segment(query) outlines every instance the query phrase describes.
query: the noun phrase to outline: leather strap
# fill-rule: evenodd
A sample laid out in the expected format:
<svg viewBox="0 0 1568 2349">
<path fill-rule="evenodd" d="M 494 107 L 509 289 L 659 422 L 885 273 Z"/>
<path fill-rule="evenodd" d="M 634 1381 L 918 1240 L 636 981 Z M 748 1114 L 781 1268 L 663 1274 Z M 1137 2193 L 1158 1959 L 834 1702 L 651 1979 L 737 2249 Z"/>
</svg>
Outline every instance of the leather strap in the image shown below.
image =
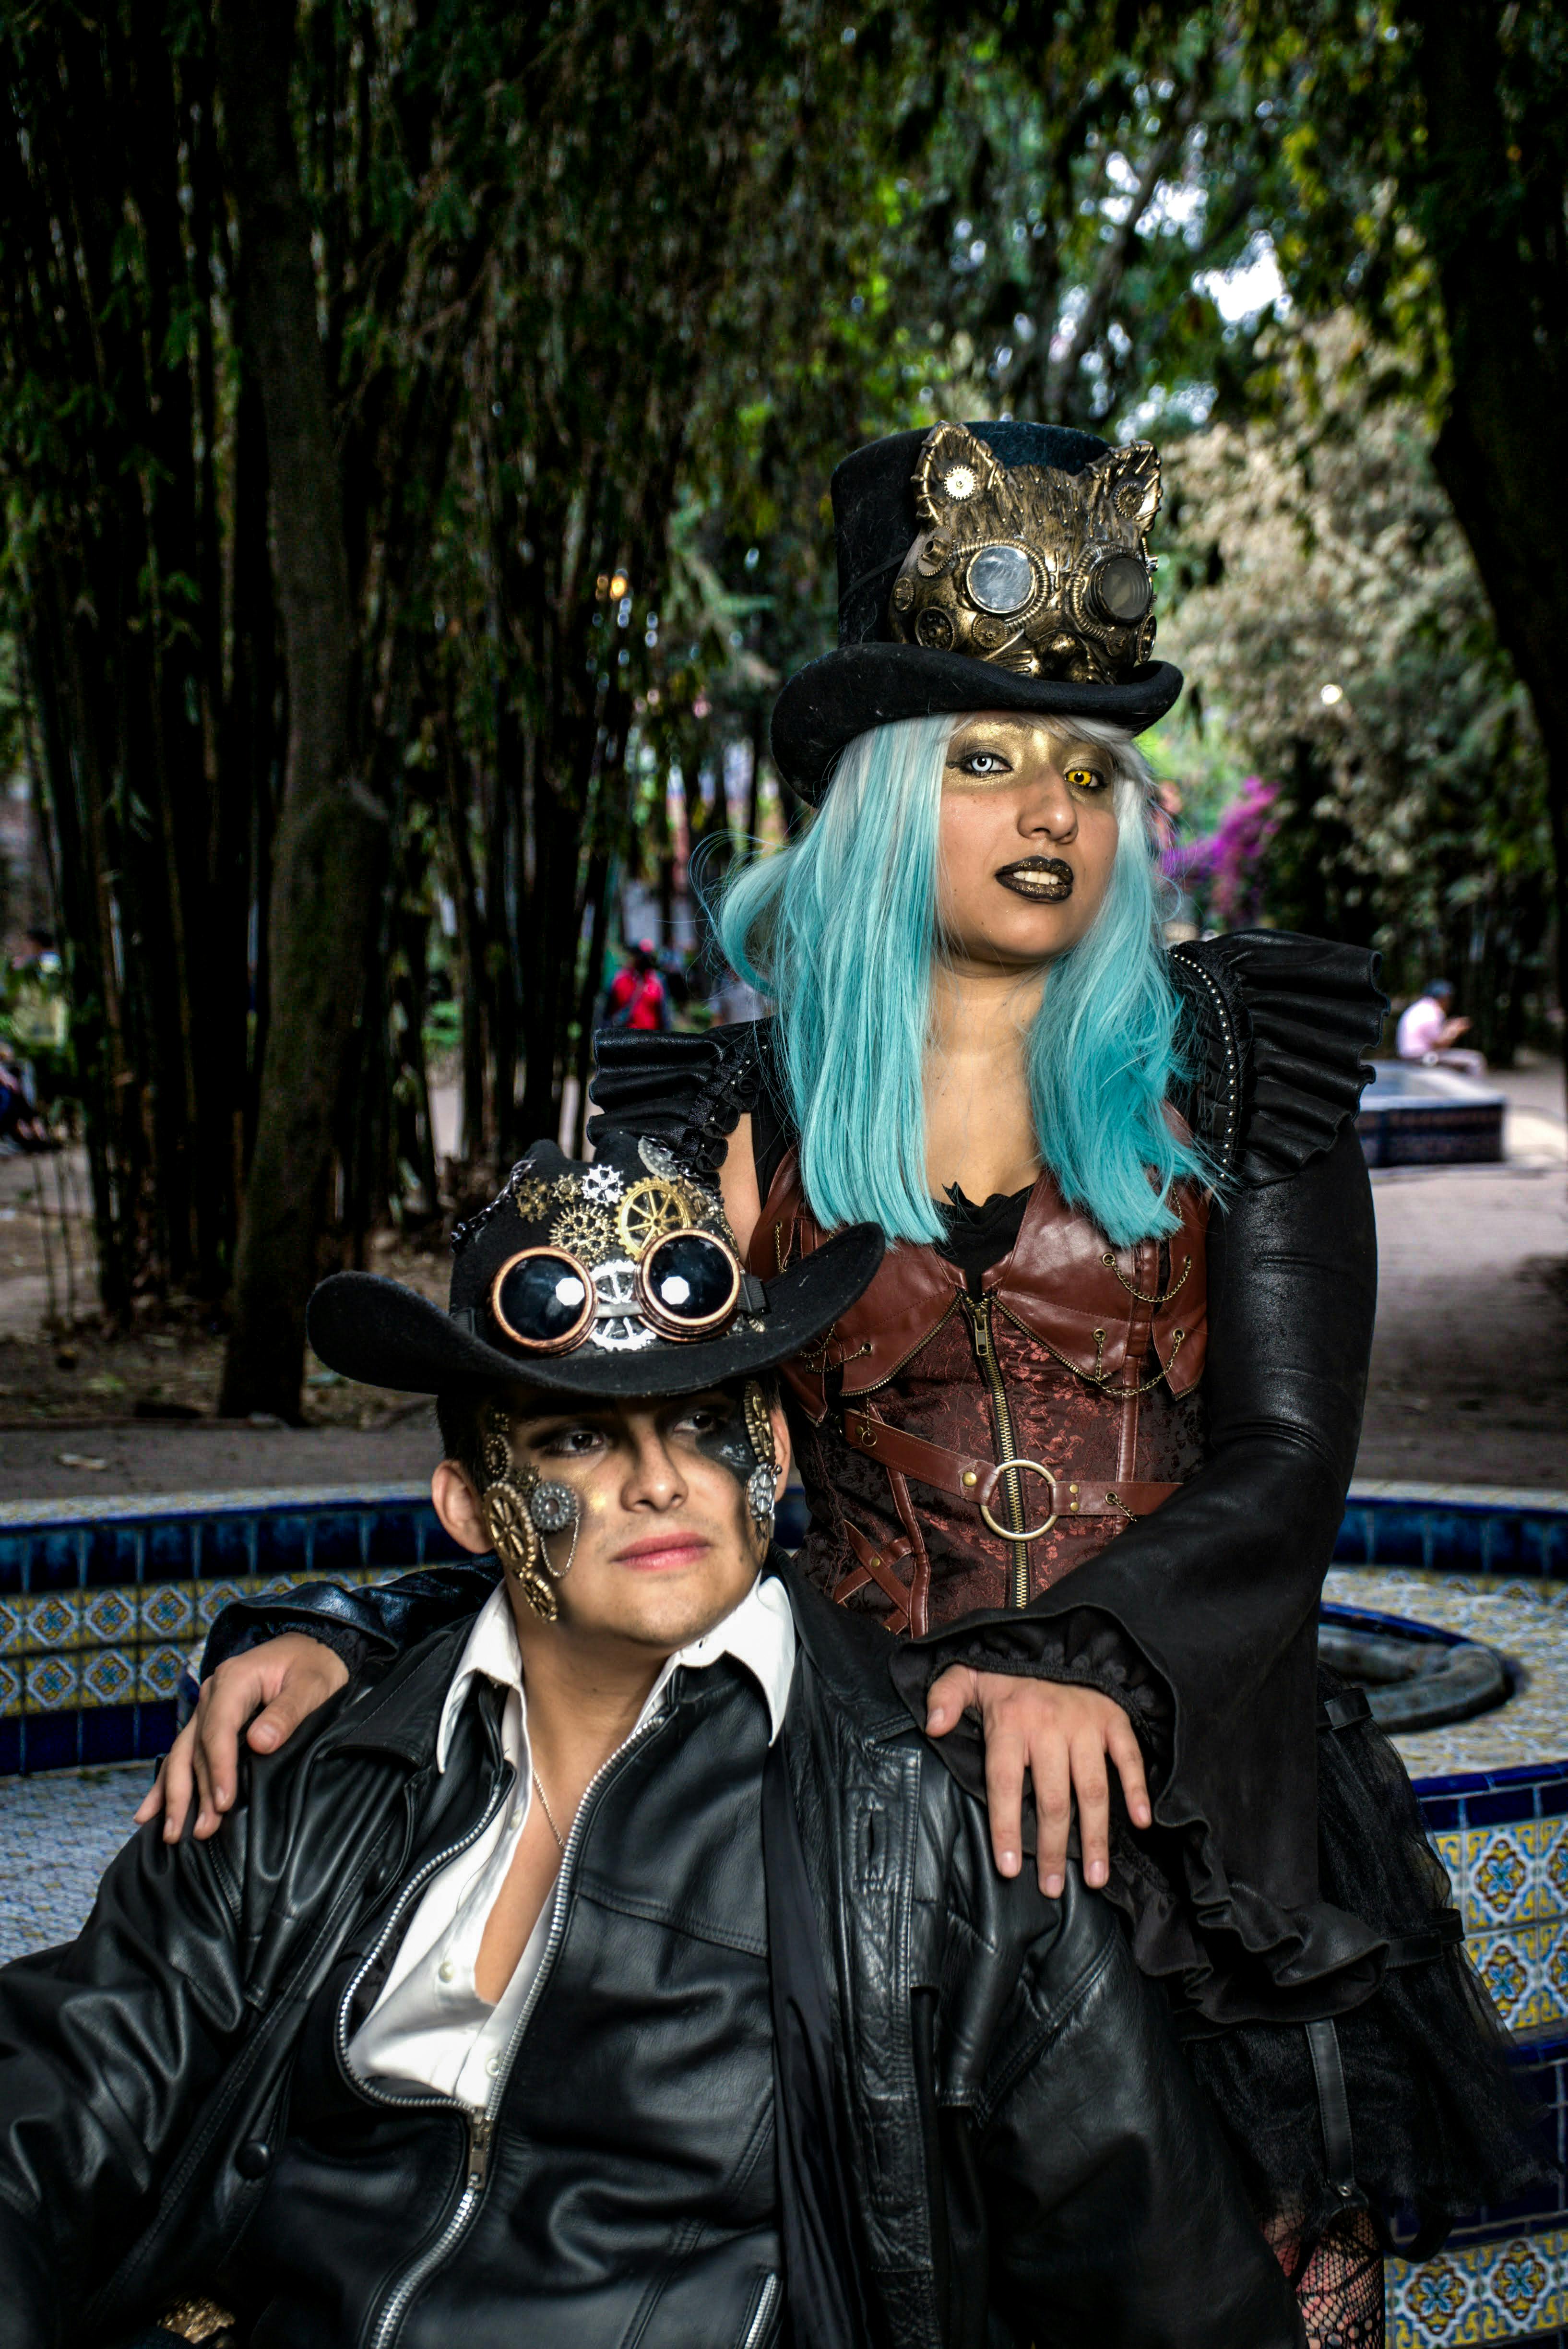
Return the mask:
<svg viewBox="0 0 1568 2349">
<path fill-rule="evenodd" d="M 1385 1970 L 1396 1970 L 1420 1963 L 1431 1962 L 1464 1940 L 1463 1918 L 1459 1910 L 1449 1908 L 1439 1911 L 1429 1927 L 1391 1939 L 1385 1960 Z"/>
<path fill-rule="evenodd" d="M 1331 2018 L 1305 2023 L 1305 2030 L 1315 2080 L 1325 2152 L 1325 2168 L 1329 2183 L 1346 2208 L 1365 2207 L 1365 2198 L 1357 2186 L 1352 2132 L 1347 2095 L 1336 2025 Z"/>
<path fill-rule="evenodd" d="M 841 1605 L 873 1582 L 892 1602 L 893 1612 L 885 1619 L 885 1628 L 896 1636 L 911 1629 L 912 1589 L 899 1579 L 894 1568 L 913 1552 L 908 1537 L 901 1536 L 882 1546 L 876 1546 L 851 1523 L 845 1521 L 844 1532 L 858 1564 L 837 1583 L 831 1594 L 834 1602 Z"/>
<path fill-rule="evenodd" d="M 1318 1729 L 1342 1733 L 1372 1718 L 1370 1703 L 1364 1688 L 1353 1687 L 1320 1703 L 1318 1710 Z"/>
<path fill-rule="evenodd" d="M 850 1444 L 895 1473 L 907 1475 L 980 1508 L 995 1503 L 1002 1472 L 995 1462 L 962 1454 L 892 1426 L 864 1412 L 847 1408 L 843 1414 L 843 1431 Z M 1138 1517 L 1150 1515 L 1181 1488 L 1179 1484 L 1135 1480 L 1099 1482 L 1047 1477 L 1044 1492 L 1036 1482 L 1027 1487 L 1031 1504 L 1037 1500 L 1040 1513 L 1047 1516 Z"/>
</svg>

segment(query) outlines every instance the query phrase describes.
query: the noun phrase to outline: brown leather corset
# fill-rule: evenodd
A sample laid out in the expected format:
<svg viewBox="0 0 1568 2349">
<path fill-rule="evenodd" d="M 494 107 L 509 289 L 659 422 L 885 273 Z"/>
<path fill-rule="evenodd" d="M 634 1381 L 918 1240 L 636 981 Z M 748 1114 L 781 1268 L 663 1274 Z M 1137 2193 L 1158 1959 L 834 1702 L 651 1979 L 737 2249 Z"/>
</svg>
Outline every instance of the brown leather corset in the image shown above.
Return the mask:
<svg viewBox="0 0 1568 2349">
<path fill-rule="evenodd" d="M 1175 1195 L 1183 1223 L 1170 1241 L 1115 1251 L 1045 1172 L 1033 1188 L 1013 1252 L 986 1272 L 978 1297 L 968 1294 L 961 1272 L 926 1246 L 893 1247 L 870 1288 L 820 1343 L 784 1369 L 813 1524 L 799 1561 L 830 1597 L 877 1612 L 891 1631 L 922 1633 L 975 1609 L 1020 1605 L 1106 1546 L 1124 1525 L 1159 1506 L 1202 1461 L 1204 1444 L 1200 1383 L 1206 1347 L 1206 1198 L 1186 1188 Z M 793 1149 L 779 1165 L 751 1241 L 748 1268 L 768 1278 L 827 1237 L 806 1207 Z"/>
</svg>

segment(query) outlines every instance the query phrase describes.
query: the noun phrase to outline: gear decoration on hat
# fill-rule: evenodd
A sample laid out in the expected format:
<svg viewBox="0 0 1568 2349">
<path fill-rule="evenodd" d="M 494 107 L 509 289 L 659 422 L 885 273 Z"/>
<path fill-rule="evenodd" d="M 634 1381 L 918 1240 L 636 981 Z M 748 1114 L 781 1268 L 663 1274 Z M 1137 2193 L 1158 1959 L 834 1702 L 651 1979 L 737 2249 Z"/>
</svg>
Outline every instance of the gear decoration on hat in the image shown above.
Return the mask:
<svg viewBox="0 0 1568 2349">
<path fill-rule="evenodd" d="M 653 1176 L 633 1184 L 620 1202 L 616 1216 L 616 1229 L 625 1252 L 637 1262 L 656 1239 L 690 1226 L 704 1211 L 685 1183 Z"/>
<path fill-rule="evenodd" d="M 635 1264 L 624 1257 L 595 1265 L 593 1277 L 600 1307 L 588 1342 L 598 1349 L 615 1351 L 633 1351 L 658 1342 L 658 1333 L 643 1317 Z"/>
<path fill-rule="evenodd" d="M 550 1229 L 551 1244 L 563 1249 L 588 1265 L 614 1252 L 616 1245 L 615 1226 L 608 1211 L 574 1192 L 570 1202 L 554 1219 Z"/>
<path fill-rule="evenodd" d="M 894 641 L 987 660 L 1023 677 L 1101 684 L 1120 683 L 1150 657 L 1155 630 L 1146 535 L 1161 503 L 1161 458 L 1152 444 L 1141 441 L 1112 450 L 1077 474 L 1049 466 L 1004 467 L 988 447 L 962 424 L 943 421 L 927 435 L 913 478 L 920 527 L 889 596 L 888 625 Z"/>
<path fill-rule="evenodd" d="M 520 1179 L 514 1179 L 510 1187 L 511 1198 L 520 1216 L 526 1220 L 534 1221 L 542 1217 L 549 1205 L 553 1186 L 542 1178 L 532 1174 L 525 1174 Z"/>
<path fill-rule="evenodd" d="M 583 1198 L 606 1207 L 619 1201 L 624 1188 L 624 1178 L 614 1168 L 595 1162 L 589 1165 L 583 1179 L 582 1188 Z"/>
<path fill-rule="evenodd" d="M 675 1154 L 665 1145 L 649 1136 L 639 1136 L 637 1143 L 638 1156 L 649 1173 L 668 1181 L 680 1180 L 682 1170 Z"/>
</svg>

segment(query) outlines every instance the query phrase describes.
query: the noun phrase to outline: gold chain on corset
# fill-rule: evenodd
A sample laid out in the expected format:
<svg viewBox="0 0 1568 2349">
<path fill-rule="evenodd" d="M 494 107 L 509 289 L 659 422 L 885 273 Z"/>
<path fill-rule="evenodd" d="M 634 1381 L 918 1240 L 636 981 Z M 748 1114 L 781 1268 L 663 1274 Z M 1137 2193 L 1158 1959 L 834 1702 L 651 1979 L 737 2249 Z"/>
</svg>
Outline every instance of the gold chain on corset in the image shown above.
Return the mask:
<svg viewBox="0 0 1568 2349">
<path fill-rule="evenodd" d="M 1157 1308 L 1166 1305 L 1173 1299 L 1183 1285 L 1191 1268 L 1192 1257 L 1189 1254 L 1184 1259 L 1181 1273 L 1163 1295 L 1150 1296 L 1140 1291 L 1122 1272 L 1112 1251 L 1104 1251 L 1100 1259 L 1103 1266 L 1113 1270 L 1116 1277 L 1130 1295 L 1139 1302 Z"/>
<path fill-rule="evenodd" d="M 1173 1368 L 1181 1344 L 1187 1333 L 1181 1328 L 1173 1331 L 1170 1359 L 1160 1365 L 1155 1376 L 1141 1384 L 1119 1388 L 1109 1384 L 1112 1374 L 1103 1371 L 1102 1363 L 1107 1333 L 1103 1328 L 1097 1328 L 1093 1332 L 1096 1341 L 1096 1365 L 1093 1372 L 1084 1372 L 1069 1362 L 1066 1365 L 1111 1399 L 1125 1400 L 1147 1393 L 1169 1376 Z M 1155 1348 L 1157 1363 L 1161 1360 Z M 1057 1359 L 1066 1361 L 1066 1357 L 1058 1355 Z"/>
</svg>

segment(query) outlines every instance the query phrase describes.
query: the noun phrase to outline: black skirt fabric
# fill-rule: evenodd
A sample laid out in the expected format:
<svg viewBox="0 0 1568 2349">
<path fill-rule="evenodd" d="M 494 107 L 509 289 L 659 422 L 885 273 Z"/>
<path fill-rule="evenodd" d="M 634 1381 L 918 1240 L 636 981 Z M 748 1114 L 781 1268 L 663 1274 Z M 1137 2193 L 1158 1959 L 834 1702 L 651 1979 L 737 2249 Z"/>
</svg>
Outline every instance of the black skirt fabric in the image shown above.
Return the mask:
<svg viewBox="0 0 1568 2349">
<path fill-rule="evenodd" d="M 1415 2226 L 1420 2255 L 1429 2256 L 1457 2217 L 1519 2196 L 1552 2175 L 1553 2164 L 1506 2064 L 1507 2036 L 1460 1941 L 1431 1959 L 1385 1971 L 1377 1992 L 1336 2023 L 1349 2105 L 1356 2177 L 1388 2245 L 1390 2222 L 1398 2220 L 1401 2243 Z M 1319 1736 L 1319 1842 L 1323 1896 L 1394 1940 L 1433 1929 L 1452 1900 L 1448 1877 L 1427 1839 L 1411 1781 L 1389 1741 L 1369 1722 Z M 1188 2055 L 1222 2124 L 1261 2219 L 1282 2219 L 1308 2241 L 1345 2210 L 1344 2200 L 1328 2177 L 1314 2071 L 1304 2028 L 1287 2023 L 1246 2025 L 1188 2041 Z M 1345 1684 L 1321 1670 L 1320 1697 L 1337 1695 Z"/>
</svg>

